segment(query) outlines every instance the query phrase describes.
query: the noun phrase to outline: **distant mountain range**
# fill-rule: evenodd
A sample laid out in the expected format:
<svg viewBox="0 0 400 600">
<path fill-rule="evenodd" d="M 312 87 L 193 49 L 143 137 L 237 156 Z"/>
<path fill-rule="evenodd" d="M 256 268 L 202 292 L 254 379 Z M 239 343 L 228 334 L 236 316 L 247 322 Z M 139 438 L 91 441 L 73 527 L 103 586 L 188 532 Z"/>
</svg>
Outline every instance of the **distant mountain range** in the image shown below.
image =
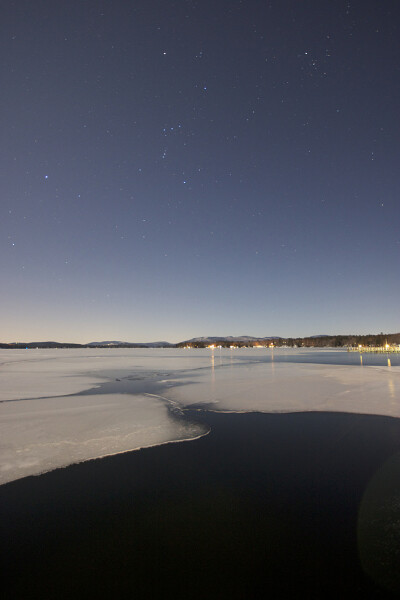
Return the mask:
<svg viewBox="0 0 400 600">
<path fill-rule="evenodd" d="M 320 334 L 299 338 L 273 336 L 265 337 L 243 336 L 219 336 L 197 337 L 174 344 L 164 341 L 142 343 L 118 341 L 101 341 L 84 344 L 64 343 L 51 341 L 43 342 L 24 342 L 0 343 L 0 348 L 5 349 L 48 348 L 169 348 L 190 346 L 195 347 L 205 347 L 209 345 L 213 345 L 228 347 L 232 345 L 246 346 L 259 345 L 266 345 L 272 342 L 277 346 L 332 347 L 339 347 L 362 344 L 376 346 L 386 343 L 400 343 L 400 333 L 382 333 L 364 335 L 350 334 L 328 335 Z"/>
<path fill-rule="evenodd" d="M 230 342 L 235 343 L 251 343 L 264 342 L 281 339 L 283 338 L 278 337 L 265 337 L 241 336 L 214 337 L 203 337 L 193 338 L 180 343 L 183 344 L 199 344 L 197 343 L 205 344 L 226 343 Z"/>
<path fill-rule="evenodd" d="M 18 348 L 22 349 L 27 348 L 157 348 L 174 347 L 177 345 L 162 341 L 158 342 L 142 343 L 134 343 L 118 341 L 113 341 L 91 342 L 87 344 L 61 343 L 62 342 L 47 341 L 49 342 L 24 342 L 0 343 L 0 348 Z"/>
<path fill-rule="evenodd" d="M 134 343 L 119 341 L 104 341 L 100 342 L 91 342 L 86 345 L 89 347 L 138 347 L 151 348 L 170 347 L 174 347 L 175 345 L 168 342 L 164 341 L 145 343 Z"/>
</svg>

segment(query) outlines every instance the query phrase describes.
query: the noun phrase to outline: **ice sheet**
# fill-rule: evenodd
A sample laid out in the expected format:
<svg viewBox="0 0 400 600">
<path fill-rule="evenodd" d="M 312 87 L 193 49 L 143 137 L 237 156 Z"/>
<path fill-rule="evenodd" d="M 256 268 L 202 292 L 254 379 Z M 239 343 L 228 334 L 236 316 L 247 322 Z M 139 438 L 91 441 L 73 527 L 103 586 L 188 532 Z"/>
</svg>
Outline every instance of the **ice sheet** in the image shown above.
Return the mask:
<svg viewBox="0 0 400 600">
<path fill-rule="evenodd" d="M 184 406 L 197 405 L 213 410 L 233 412 L 247 412 L 252 411 L 269 412 L 335 411 L 382 415 L 400 417 L 400 367 L 350 366 L 313 364 L 273 363 L 211 366 L 208 378 L 204 373 L 192 373 L 176 381 L 178 387 L 173 386 L 174 380 L 170 381 L 171 388 L 166 392 L 166 396 Z"/>
<path fill-rule="evenodd" d="M 173 441 L 195 438 L 207 432 L 203 426 L 177 418 L 168 399 L 152 393 L 151 383 L 182 365 L 182 359 L 174 354 L 112 350 L 76 350 L 0 351 L 0 484 L 85 460 Z M 137 383 L 141 383 L 141 392 L 137 391 Z M 190 366 L 198 366 L 199 360 Z"/>
<path fill-rule="evenodd" d="M 7 402 L 1 406 L 1 442 L 0 483 L 35 474 L 89 459 L 178 440 L 191 439 L 204 434 L 204 429 L 200 426 L 171 418 L 168 414 L 166 403 L 154 396 L 142 395 L 105 394 L 86 396 L 79 395 L 66 398 L 48 398 L 32 401 Z"/>
<path fill-rule="evenodd" d="M 257 350 L 227 351 L 159 349 L 56 350 L 0 351 L 0 483 L 89 459 L 172 441 L 195 438 L 206 433 L 203 426 L 189 422 L 170 408 L 198 405 L 213 410 L 243 412 L 338 411 L 400 416 L 400 367 L 372 367 L 270 362 L 270 357 Z M 286 357 L 299 357 L 299 351 L 282 351 Z"/>
<path fill-rule="evenodd" d="M 169 349 L 158 350 L 84 349 L 62 349 L 60 350 L 0 350 L 0 401 L 43 396 L 49 397 L 80 392 L 102 382 L 119 377 L 124 377 L 130 374 L 137 374 L 143 377 L 151 377 L 159 373 L 185 369 L 191 369 L 210 366 L 208 352 L 202 356 Z"/>
</svg>

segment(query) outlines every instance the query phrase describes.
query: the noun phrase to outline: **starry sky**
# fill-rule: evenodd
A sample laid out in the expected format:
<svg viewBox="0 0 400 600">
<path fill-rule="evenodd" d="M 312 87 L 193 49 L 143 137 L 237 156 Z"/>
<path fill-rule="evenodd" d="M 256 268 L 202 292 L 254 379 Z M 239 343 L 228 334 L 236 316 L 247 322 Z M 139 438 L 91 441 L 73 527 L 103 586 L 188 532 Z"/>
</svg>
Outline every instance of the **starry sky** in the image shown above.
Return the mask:
<svg viewBox="0 0 400 600">
<path fill-rule="evenodd" d="M 400 264 L 400 217 L 399 184 L 400 6 L 397 0 L 109 0 L 58 2 L 51 0 L 6 0 L 1 7 L 1 52 L 0 271 L 0 341 L 177 341 L 203 335 L 303 336 L 317 334 L 399 332 Z"/>
</svg>

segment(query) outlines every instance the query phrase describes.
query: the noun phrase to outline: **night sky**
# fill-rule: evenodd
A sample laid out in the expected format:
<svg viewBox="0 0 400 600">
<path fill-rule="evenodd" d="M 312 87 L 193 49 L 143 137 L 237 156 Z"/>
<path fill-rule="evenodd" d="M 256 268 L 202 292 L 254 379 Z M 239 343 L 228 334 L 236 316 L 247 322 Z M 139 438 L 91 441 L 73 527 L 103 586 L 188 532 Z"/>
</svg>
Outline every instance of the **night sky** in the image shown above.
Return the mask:
<svg viewBox="0 0 400 600">
<path fill-rule="evenodd" d="M 131 0 L 93 1 L 5 0 L 1 14 L 1 185 L 0 218 L 1 320 L 0 341 L 176 341 L 204 335 L 300 336 L 318 334 L 399 332 L 400 264 L 400 204 L 399 200 L 400 98 L 400 3 L 396 0 L 271 0 Z"/>
</svg>

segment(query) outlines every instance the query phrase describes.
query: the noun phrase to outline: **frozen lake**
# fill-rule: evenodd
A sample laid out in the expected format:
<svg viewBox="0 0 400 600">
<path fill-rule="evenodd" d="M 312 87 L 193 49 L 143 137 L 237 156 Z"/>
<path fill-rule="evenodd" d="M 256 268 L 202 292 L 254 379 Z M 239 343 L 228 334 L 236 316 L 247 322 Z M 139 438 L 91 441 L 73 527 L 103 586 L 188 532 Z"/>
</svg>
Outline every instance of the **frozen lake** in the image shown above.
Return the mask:
<svg viewBox="0 0 400 600">
<path fill-rule="evenodd" d="M 200 421 L 183 417 L 187 409 L 227 412 L 251 412 L 278 413 L 319 411 L 356 413 L 400 417 L 400 361 L 398 355 L 363 355 L 332 350 L 271 349 L 211 350 L 155 349 L 70 349 L 64 350 L 0 350 L 0 434 L 1 438 L 0 483 L 6 483 L 20 478 L 91 459 L 171 442 L 195 439 L 208 433 L 209 429 Z"/>
<path fill-rule="evenodd" d="M 134 597 L 139 598 L 257 598 L 268 593 L 277 598 L 356 597 L 390 599 L 400 592 L 399 562 L 400 426 L 399 412 L 399 364 L 396 356 L 369 355 L 365 357 L 341 351 L 239 350 L 164 350 L 58 350 L 4 351 L 0 353 L 1 482 L 0 491 L 0 558 L 5 576 L 2 589 L 6 598 Z"/>
</svg>

